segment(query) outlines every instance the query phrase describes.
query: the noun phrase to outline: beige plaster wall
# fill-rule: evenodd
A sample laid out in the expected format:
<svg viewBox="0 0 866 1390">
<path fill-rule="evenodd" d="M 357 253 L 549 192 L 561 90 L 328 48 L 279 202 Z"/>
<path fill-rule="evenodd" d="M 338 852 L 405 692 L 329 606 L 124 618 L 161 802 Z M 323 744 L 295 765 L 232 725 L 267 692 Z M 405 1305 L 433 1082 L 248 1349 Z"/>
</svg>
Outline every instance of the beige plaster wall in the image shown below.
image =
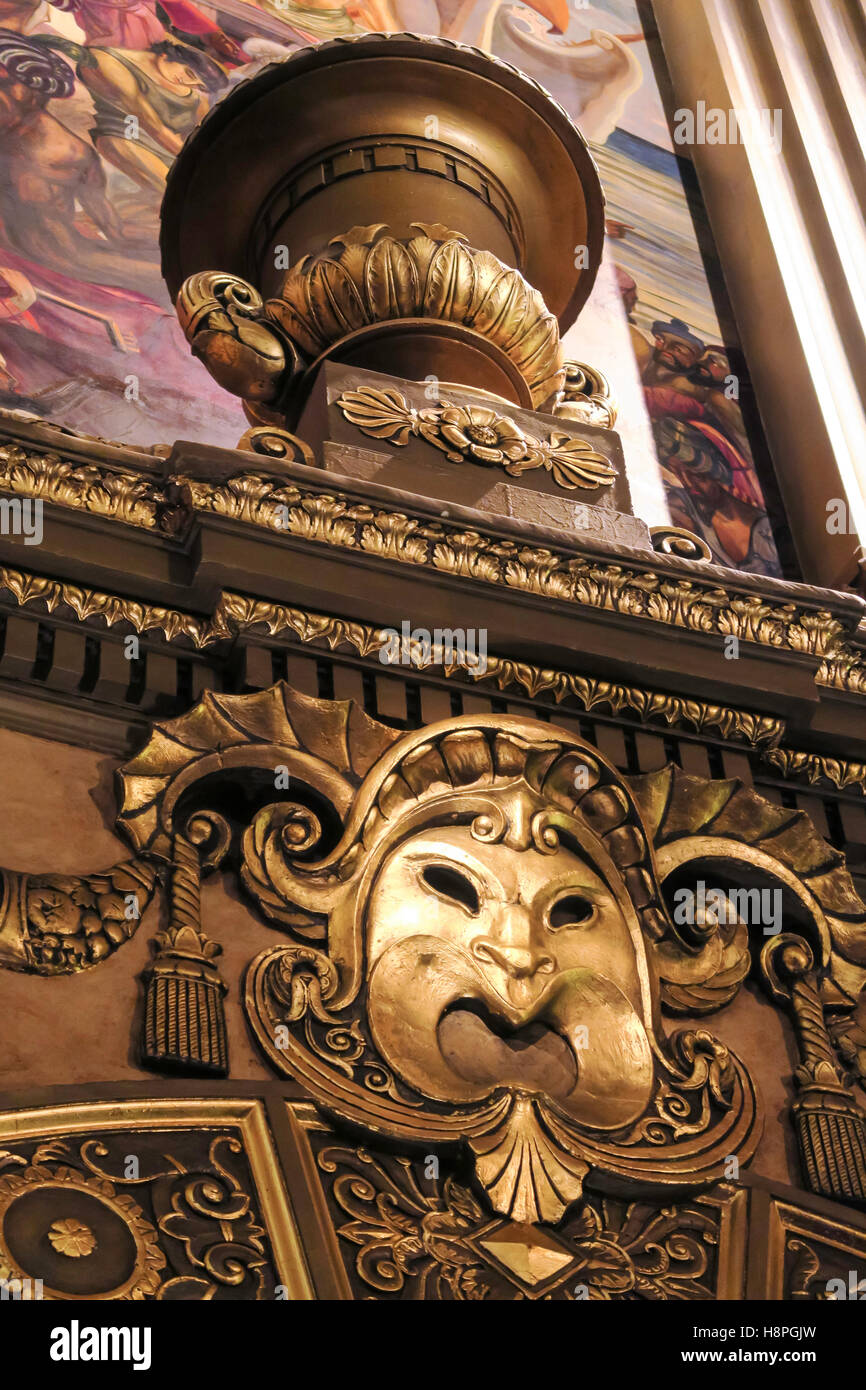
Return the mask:
<svg viewBox="0 0 866 1390">
<path fill-rule="evenodd" d="M 135 936 L 108 960 L 76 976 L 45 978 L 0 970 L 0 1092 L 13 1094 L 29 1087 L 154 1078 L 137 1063 L 143 996 L 139 975 L 150 957 L 149 942 L 162 920 L 163 906 L 158 900 L 146 912 Z M 115 761 L 102 755 L 0 728 L 0 865 L 22 871 L 79 873 L 103 869 L 131 856 L 125 842 L 113 833 Z M 765 1133 L 752 1169 L 767 1177 L 801 1186 L 793 1132 L 785 1117 L 791 1093 L 789 1078 L 797 1059 L 789 1024 L 754 987 L 747 985 L 731 1006 L 708 1020 L 667 1020 L 668 1031 L 691 1025 L 706 1027 L 739 1054 L 755 1079 L 765 1107 Z M 205 881 L 202 895 L 203 929 L 222 944 L 221 970 L 229 986 L 226 1009 L 232 1079 L 273 1079 L 249 1036 L 241 1005 L 241 981 L 246 966 L 257 953 L 279 941 L 279 933 L 265 925 L 245 903 L 231 875 L 219 873 Z"/>
<path fill-rule="evenodd" d="M 31 1086 L 152 1078 L 154 1074 L 136 1064 L 144 994 L 139 976 L 152 954 L 148 944 L 163 920 L 163 906 L 158 896 L 148 907 L 133 938 L 99 966 L 72 976 L 41 977 L 0 970 L 0 1090 L 7 1092 Z M 0 728 L 0 767 L 3 773 L 0 797 L 0 865 L 22 871 L 79 873 L 103 869 L 132 856 L 129 846 L 113 832 L 115 761 L 103 755 Z M 217 873 L 202 884 L 203 928 L 224 947 L 219 966 L 230 988 L 225 1004 L 232 1077 L 273 1080 L 273 1074 L 260 1059 L 246 1028 L 239 995 L 243 971 L 254 955 L 277 942 L 277 934 L 262 923 L 241 898 L 231 877 Z"/>
</svg>

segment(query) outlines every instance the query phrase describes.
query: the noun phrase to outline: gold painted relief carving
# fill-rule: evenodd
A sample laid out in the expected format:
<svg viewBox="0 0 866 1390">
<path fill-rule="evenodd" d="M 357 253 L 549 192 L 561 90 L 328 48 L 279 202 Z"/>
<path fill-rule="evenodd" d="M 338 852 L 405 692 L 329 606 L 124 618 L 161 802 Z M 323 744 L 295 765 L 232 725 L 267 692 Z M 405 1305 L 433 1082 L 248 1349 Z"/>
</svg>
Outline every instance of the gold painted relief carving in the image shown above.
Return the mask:
<svg viewBox="0 0 866 1390">
<path fill-rule="evenodd" d="M 423 1162 L 337 1143 L 317 1145 L 317 1164 L 329 1196 L 351 1279 L 360 1296 L 470 1301 L 495 1299 L 617 1301 L 678 1299 L 695 1300 L 732 1296 L 719 1274 L 725 1254 L 719 1250 L 738 1201 L 732 1189 L 721 1187 L 709 1198 L 662 1208 L 610 1198 L 589 1199 L 555 1231 L 491 1216 L 472 1191 L 451 1176 L 426 1180 Z"/>
<path fill-rule="evenodd" d="M 102 622 L 109 628 L 128 625 L 133 632 L 157 632 L 169 642 L 188 642 L 191 647 L 202 650 L 240 634 L 262 632 L 270 636 L 290 634 L 306 644 L 324 643 L 332 651 L 345 646 L 363 656 L 377 653 L 386 643 L 388 630 L 299 608 L 222 591 L 209 619 L 35 576 L 0 565 L 0 585 L 22 608 L 43 604 L 49 613 L 68 607 L 81 622 Z M 616 714 L 626 709 L 637 713 L 644 721 L 719 732 L 724 738 L 743 741 L 757 747 L 776 745 L 785 733 L 785 719 L 691 698 L 584 676 L 558 669 L 490 655 L 484 672 L 461 663 L 441 666 L 446 678 L 466 676 L 476 683 L 489 682 L 501 691 L 518 686 L 531 697 L 550 691 L 558 704 L 571 696 L 585 709 L 604 708 Z M 379 550 L 370 538 L 370 549 L 387 556 L 398 555 L 413 544 L 414 528 L 407 518 L 395 518 L 387 536 L 376 533 Z M 412 663 L 420 670 L 435 666 L 433 652 L 419 650 Z"/>
<path fill-rule="evenodd" d="M 278 1283 L 292 1299 L 311 1296 L 304 1262 L 289 1208 L 280 1198 L 279 1168 L 260 1101 L 177 1099 L 159 1097 L 140 1101 L 91 1102 L 0 1115 L 0 1275 L 15 1296 L 63 1300 L 205 1301 L 274 1299 Z"/>
<path fill-rule="evenodd" d="M 509 476 L 518 476 L 541 467 L 564 489 L 595 490 L 614 481 L 616 474 L 607 457 L 586 442 L 555 430 L 546 441 L 527 434 L 510 418 L 484 406 L 441 405 L 417 410 L 398 390 L 365 388 L 343 392 L 335 402 L 347 420 L 369 437 L 404 447 L 412 436 L 420 437 L 444 453 L 448 460 L 457 463 L 468 461 L 491 467 L 500 465 Z"/>
<path fill-rule="evenodd" d="M 120 822 L 141 852 L 160 850 L 170 838 L 174 804 L 185 788 L 221 768 L 285 766 L 291 779 L 327 801 L 344 828 L 329 838 L 321 809 L 300 799 L 268 805 L 256 813 L 241 839 L 241 879 L 263 912 L 294 939 L 257 957 L 248 971 L 246 1003 L 252 1029 L 275 1068 L 297 1079 L 324 1108 L 366 1128 L 418 1143 L 469 1144 L 475 1174 L 493 1209 L 515 1221 L 556 1223 L 581 1195 L 585 1177 L 631 1187 L 706 1185 L 721 1178 L 726 1157 L 751 1155 L 758 1137 L 755 1094 L 741 1063 L 704 1028 L 665 1035 L 661 1027 L 656 943 L 664 942 L 670 958 L 695 952 L 670 923 L 642 814 L 628 784 L 598 753 L 576 737 L 529 719 L 463 717 L 400 737 L 348 703 L 315 701 L 277 686 L 256 696 L 206 698 L 188 717 L 156 728 L 153 741 L 122 772 L 124 799 Z"/>
<path fill-rule="evenodd" d="M 70 974 L 96 965 L 114 952 L 133 935 L 156 887 L 158 873 L 157 866 L 137 857 L 103 872 L 80 876 L 56 874 L 30 875 L 0 868 L 0 967 L 45 975 Z"/>
<path fill-rule="evenodd" d="M 526 403 L 538 408 L 559 398 L 565 377 L 557 320 L 521 274 L 488 252 L 467 246 L 467 237 L 438 223 L 411 222 L 415 235 L 400 240 L 389 234 L 385 224 L 358 226 L 330 239 L 324 252 L 304 257 L 288 270 L 277 295 L 265 301 L 251 285 L 236 276 L 212 271 L 195 273 L 184 282 L 177 299 L 178 318 L 191 347 L 220 386 L 254 404 L 280 405 L 302 368 L 315 364 L 336 346 L 377 326 L 429 321 L 453 325 L 487 343 L 508 360 L 525 389 Z"/>
<path fill-rule="evenodd" d="M 611 429 L 615 426 L 618 411 L 608 380 L 600 371 L 585 364 L 574 361 L 565 361 L 565 382 L 561 399 L 554 409 L 556 415 L 570 420 Z"/>
</svg>

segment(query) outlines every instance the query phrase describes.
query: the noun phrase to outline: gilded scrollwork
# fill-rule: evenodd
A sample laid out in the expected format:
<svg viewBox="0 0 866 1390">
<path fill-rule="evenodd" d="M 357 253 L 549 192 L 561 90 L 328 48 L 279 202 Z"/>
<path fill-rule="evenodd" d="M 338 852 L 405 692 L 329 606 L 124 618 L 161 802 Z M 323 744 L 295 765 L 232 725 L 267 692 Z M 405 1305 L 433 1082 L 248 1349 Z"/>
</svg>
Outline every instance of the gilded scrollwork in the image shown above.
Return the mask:
<svg viewBox="0 0 866 1390">
<path fill-rule="evenodd" d="M 670 767 L 631 780 L 634 791 L 654 843 L 656 864 L 663 879 L 675 876 L 692 860 L 700 862 L 706 882 L 733 885 L 742 881 L 744 863 L 752 881 L 773 884 L 809 926 L 820 949 L 826 980 L 825 989 L 833 992 L 835 1010 L 841 1015 L 852 1016 L 866 978 L 866 907 L 856 891 L 843 855 L 819 836 L 807 814 L 770 803 L 736 779 L 706 781 Z M 756 921 L 754 889 L 718 897 L 705 891 L 703 903 L 694 900 L 694 911 L 682 911 L 686 922 L 677 935 L 685 935 L 690 948 L 683 956 L 675 939 L 671 953 L 669 931 L 655 944 L 665 1005 L 673 1011 L 687 1014 L 704 1013 L 735 997 L 750 964 L 747 922 Z"/>
<path fill-rule="evenodd" d="M 591 1198 L 555 1232 L 491 1218 L 472 1190 L 454 1174 L 426 1177 L 423 1161 L 326 1141 L 318 1147 L 317 1164 L 328 1189 L 346 1262 L 360 1296 L 467 1301 L 518 1299 L 609 1301 L 707 1299 L 717 1296 L 718 1261 L 721 1227 L 718 1211 L 695 1202 L 658 1209 L 646 1204 Z"/>
<path fill-rule="evenodd" d="M 670 525 L 651 527 L 651 535 L 654 549 L 660 553 L 676 555 L 688 559 L 712 562 L 712 552 L 704 540 L 694 532 Z"/>
<path fill-rule="evenodd" d="M 546 470 L 562 489 L 596 490 L 613 482 L 617 474 L 607 458 L 589 442 L 554 430 L 547 441 L 528 434 L 510 418 L 486 406 L 441 405 L 417 409 L 397 389 L 364 387 L 342 393 L 336 403 L 347 420 L 369 437 L 404 447 L 411 436 L 420 437 L 443 453 L 453 463 L 471 462 L 490 467 L 500 466 L 509 476 L 518 476 L 540 468 Z"/>
<path fill-rule="evenodd" d="M 14 1284 L 42 1280 L 41 1296 L 47 1299 L 166 1300 L 258 1299 L 273 1294 L 274 1277 L 267 1236 L 255 1210 L 243 1141 L 232 1131 L 189 1133 L 176 1129 L 163 1135 L 132 1131 L 73 1139 L 47 1138 L 0 1151 L 0 1278 Z M 17 1219 L 26 1204 L 27 1221 Z"/>
<path fill-rule="evenodd" d="M 315 456 L 310 446 L 287 430 L 268 425 L 261 425 L 249 429 L 242 435 L 236 447 L 240 450 L 246 450 L 266 457 L 315 467 Z"/>
<path fill-rule="evenodd" d="M 292 345 L 267 316 L 261 297 L 250 284 L 236 276 L 215 271 L 205 271 L 189 276 L 177 296 L 176 310 L 180 324 L 193 352 L 203 363 L 211 375 L 224 389 L 253 403 L 275 403 L 285 391 L 298 368 L 298 359 Z"/>
<path fill-rule="evenodd" d="M 554 408 L 554 412 L 557 416 L 581 423 L 612 429 L 616 423 L 617 407 L 612 395 L 609 383 L 604 375 L 596 369 L 575 361 L 565 361 L 565 382 L 561 398 Z"/>
</svg>

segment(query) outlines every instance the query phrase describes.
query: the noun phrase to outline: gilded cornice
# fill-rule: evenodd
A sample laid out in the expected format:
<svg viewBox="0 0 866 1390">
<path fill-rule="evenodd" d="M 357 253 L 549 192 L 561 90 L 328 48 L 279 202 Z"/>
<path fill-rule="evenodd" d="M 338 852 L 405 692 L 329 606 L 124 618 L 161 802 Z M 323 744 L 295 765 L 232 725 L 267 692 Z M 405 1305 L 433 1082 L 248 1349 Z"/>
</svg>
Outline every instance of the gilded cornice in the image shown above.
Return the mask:
<svg viewBox="0 0 866 1390">
<path fill-rule="evenodd" d="M 786 729 L 786 720 L 735 707 L 609 681 L 490 654 L 483 674 L 462 664 L 438 665 L 429 649 L 419 646 L 412 654 L 413 669 L 436 669 L 448 679 L 459 679 L 502 691 L 519 689 L 531 700 L 549 692 L 558 704 L 571 699 L 588 712 L 599 709 L 615 716 L 629 711 L 644 723 L 694 731 L 754 747 L 766 762 L 780 769 L 785 777 L 800 777 L 866 792 L 866 764 L 781 748 Z M 108 628 L 128 624 L 135 632 L 158 634 L 169 643 L 181 643 L 202 651 L 240 636 L 258 633 L 274 638 L 290 636 L 305 645 L 325 645 L 332 651 L 345 647 L 366 659 L 387 645 L 390 630 L 223 590 L 210 617 L 201 617 L 0 566 L 0 592 L 11 596 L 20 607 L 42 605 L 49 614 L 68 608 L 82 624 L 100 620 Z"/>
<path fill-rule="evenodd" d="M 200 619 L 190 614 L 36 575 L 5 566 L 0 566 L 0 595 L 10 594 L 18 606 L 44 605 L 44 612 L 53 613 L 69 608 L 81 624 L 101 619 L 108 628 L 127 623 L 137 633 L 157 633 L 170 643 L 185 638 L 193 647 L 202 648 L 214 642 L 212 623 L 207 619 Z"/>
<path fill-rule="evenodd" d="M 244 521 L 285 534 L 542 597 L 649 620 L 708 635 L 727 637 L 820 658 L 839 653 L 843 623 L 827 609 L 812 609 L 796 602 L 776 604 L 754 593 L 735 594 L 715 583 L 576 556 L 571 550 L 531 546 L 429 518 L 379 510 L 338 492 L 323 492 L 259 474 L 240 474 L 216 484 L 180 476 L 173 480 L 194 511 Z"/>
<path fill-rule="evenodd" d="M 778 747 L 764 749 L 762 755 L 766 761 L 779 769 L 786 778 L 796 778 L 804 780 L 811 784 L 831 785 L 840 790 L 853 787 L 866 794 L 866 763 Z"/>
<path fill-rule="evenodd" d="M 64 458 L 58 453 L 37 451 L 9 441 L 1 441 L 0 446 L 0 492 L 37 499 L 141 528 L 172 533 L 182 521 L 168 499 L 166 488 L 159 482 L 135 472 L 94 463 L 83 463 Z"/>
<path fill-rule="evenodd" d="M 855 694 L 866 694 L 866 658 L 848 642 L 852 625 L 829 610 L 803 601 L 805 587 L 767 581 L 766 593 L 754 593 L 755 579 L 745 576 L 741 590 L 714 580 L 712 573 L 696 574 L 696 566 L 673 557 L 631 551 L 612 560 L 571 547 L 537 546 L 428 515 L 420 506 L 416 513 L 387 510 L 349 495 L 308 480 L 311 470 L 286 465 L 283 475 L 269 471 L 268 463 L 212 481 L 168 469 L 162 478 L 108 462 L 70 460 L 55 452 L 8 441 L 0 443 L 0 491 L 41 499 L 58 506 L 165 535 L 181 536 L 197 516 L 214 516 L 301 540 L 509 590 L 722 639 L 731 637 L 771 649 L 820 659 L 817 684 Z"/>
<path fill-rule="evenodd" d="M 817 683 L 826 687 L 845 691 L 859 695 L 866 695 L 866 656 L 860 651 L 846 645 L 841 645 L 833 655 L 824 659 L 819 667 L 815 678 Z"/>
</svg>

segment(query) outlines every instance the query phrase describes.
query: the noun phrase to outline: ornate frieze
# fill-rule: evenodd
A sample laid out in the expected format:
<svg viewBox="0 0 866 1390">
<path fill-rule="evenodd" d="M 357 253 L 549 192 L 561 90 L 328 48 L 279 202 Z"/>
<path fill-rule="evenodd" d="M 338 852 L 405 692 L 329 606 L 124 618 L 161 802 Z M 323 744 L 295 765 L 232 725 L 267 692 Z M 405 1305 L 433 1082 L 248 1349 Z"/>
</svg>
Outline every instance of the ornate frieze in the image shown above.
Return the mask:
<svg viewBox="0 0 866 1390">
<path fill-rule="evenodd" d="M 33 450 L 8 441 L 0 441 L 0 491 L 36 499 L 144 529 L 173 534 L 182 526 L 183 520 L 162 484 L 152 478 L 122 468 L 76 462 L 56 453 Z"/>
<path fill-rule="evenodd" d="M 671 556 L 660 556 L 655 568 L 634 553 L 616 560 L 580 553 L 576 547 L 531 545 L 429 515 L 427 511 L 389 511 L 328 487 L 292 477 L 291 466 L 277 474 L 263 465 L 212 481 L 173 470 L 159 482 L 103 462 L 80 467 L 53 454 L 8 443 L 1 448 L 13 462 L 10 491 L 148 530 L 181 536 L 199 515 L 214 515 L 316 544 L 481 582 L 511 592 L 526 593 L 665 626 L 819 658 L 818 683 L 837 689 L 863 693 L 866 661 L 849 639 L 848 624 L 828 609 L 804 602 L 803 588 L 769 583 L 764 594 L 733 586 L 727 573 L 723 585 Z M 257 452 L 284 459 L 306 459 L 302 444 L 286 432 L 260 427 L 243 437 Z M 55 580 L 38 580 L 48 597 Z"/>
<path fill-rule="evenodd" d="M 443 1163 L 347 1145 L 324 1126 L 310 1126 L 310 1136 L 320 1176 L 351 1283 L 357 1297 L 445 1301 L 532 1300 L 623 1301 L 738 1297 L 737 1285 L 724 1278 L 733 1221 L 740 1228 L 744 1214 L 736 1209 L 742 1195 L 722 1186 L 713 1196 L 660 1209 L 649 1204 L 591 1197 L 556 1232 L 490 1215 L 465 1180 Z"/>
<path fill-rule="evenodd" d="M 594 709 L 636 713 L 642 721 L 715 734 L 751 745 L 785 776 L 827 781 L 836 786 L 866 791 L 866 778 L 862 763 L 793 751 L 781 745 L 786 729 L 786 720 L 732 706 L 596 678 L 490 654 L 483 672 L 458 662 L 440 664 L 435 653 L 419 646 L 412 654 L 412 665 L 421 671 L 436 666 L 448 678 L 495 686 L 500 691 L 517 688 L 532 698 L 549 692 L 558 704 L 572 699 L 588 712 Z M 346 647 L 364 658 L 379 653 L 388 642 L 389 629 L 223 591 L 208 619 L 35 575 L 4 566 L 0 568 L 0 591 L 10 594 L 21 607 L 38 606 L 51 613 L 69 609 L 81 623 L 103 622 L 107 628 L 128 626 L 134 632 L 157 635 L 202 651 L 245 634 L 263 632 L 272 637 L 290 636 L 306 644 L 325 644 L 331 651 Z M 381 539 L 383 553 L 393 553 L 412 543 L 412 533 L 400 527 Z M 254 498 L 237 498 L 238 508 L 256 507 Z"/>
<path fill-rule="evenodd" d="M 765 760 L 780 769 L 785 777 L 802 779 L 811 784 L 829 784 L 841 790 L 851 787 L 866 789 L 866 763 L 780 747 L 766 749 Z"/>
</svg>

